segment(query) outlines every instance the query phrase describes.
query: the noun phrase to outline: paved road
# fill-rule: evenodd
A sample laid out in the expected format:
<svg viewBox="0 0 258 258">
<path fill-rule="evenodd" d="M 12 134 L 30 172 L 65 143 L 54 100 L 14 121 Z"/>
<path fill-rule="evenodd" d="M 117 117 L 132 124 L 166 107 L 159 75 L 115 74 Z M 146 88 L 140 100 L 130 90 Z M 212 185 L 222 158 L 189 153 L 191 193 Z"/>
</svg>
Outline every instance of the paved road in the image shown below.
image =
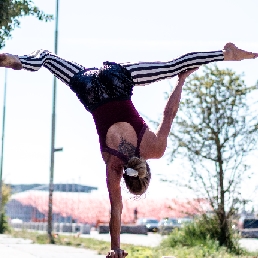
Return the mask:
<svg viewBox="0 0 258 258">
<path fill-rule="evenodd" d="M 120 239 L 121 243 L 134 244 L 134 245 L 149 246 L 154 247 L 159 245 L 161 241 L 164 236 L 159 235 L 161 234 L 152 233 L 147 234 L 149 235 L 145 235 L 127 234 L 121 234 Z M 91 231 L 91 234 L 89 235 L 81 235 L 81 237 L 88 238 L 94 238 L 100 240 L 106 241 L 110 241 L 110 235 L 108 234 L 98 234 L 98 232 L 96 231 Z"/>
<path fill-rule="evenodd" d="M 93 251 L 72 247 L 52 245 L 46 245 L 32 244 L 31 240 L 27 240 L 16 238 L 12 238 L 8 236 L 4 235 L 0 235 L 0 257 L 3 258 L 58 258 L 62 257 L 63 258 L 103 258 L 106 256 L 102 255 L 97 255 L 95 251 Z"/>
<path fill-rule="evenodd" d="M 249 238 L 244 238 L 240 240 L 240 246 L 241 246 L 251 252 L 258 252 L 258 240 L 256 237 L 255 239 Z"/>
</svg>

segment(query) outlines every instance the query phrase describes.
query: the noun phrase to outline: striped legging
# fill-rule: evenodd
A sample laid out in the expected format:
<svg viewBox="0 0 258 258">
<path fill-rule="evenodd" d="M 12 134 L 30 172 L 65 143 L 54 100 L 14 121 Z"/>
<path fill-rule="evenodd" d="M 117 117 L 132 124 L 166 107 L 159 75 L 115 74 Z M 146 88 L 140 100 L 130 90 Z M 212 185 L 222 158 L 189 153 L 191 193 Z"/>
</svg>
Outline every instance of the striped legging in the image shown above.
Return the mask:
<svg viewBox="0 0 258 258">
<path fill-rule="evenodd" d="M 135 85 L 138 86 L 143 86 L 163 79 L 167 79 L 171 78 L 188 69 L 192 69 L 211 62 L 222 61 L 225 59 L 223 53 L 220 49 L 219 51 L 205 52 L 195 52 L 186 54 L 182 56 L 171 61 L 165 62 L 143 62 L 131 64 L 132 63 L 120 64 L 124 67 L 130 72 Z M 85 67 L 74 62 L 71 62 L 61 58 L 54 54 L 46 50 L 38 50 L 28 55 L 19 56 L 23 69 L 30 71 L 38 71 L 42 66 L 45 67 L 59 79 L 65 83 L 65 84 L 70 85 L 70 81 L 73 76 L 79 72 L 86 69 Z"/>
</svg>

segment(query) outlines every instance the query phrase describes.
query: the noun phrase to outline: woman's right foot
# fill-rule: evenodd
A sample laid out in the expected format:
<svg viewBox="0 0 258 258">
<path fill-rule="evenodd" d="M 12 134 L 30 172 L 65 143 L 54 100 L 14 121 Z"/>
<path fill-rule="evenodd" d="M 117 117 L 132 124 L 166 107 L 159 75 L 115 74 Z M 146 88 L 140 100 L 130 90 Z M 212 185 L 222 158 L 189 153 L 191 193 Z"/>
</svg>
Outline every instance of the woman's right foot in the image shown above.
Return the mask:
<svg viewBox="0 0 258 258">
<path fill-rule="evenodd" d="M 0 67 L 11 68 L 15 70 L 21 70 L 22 68 L 22 64 L 19 59 L 18 56 L 13 55 L 5 53 L 0 53 Z"/>
<path fill-rule="evenodd" d="M 224 47 L 223 53 L 224 55 L 224 60 L 227 61 L 240 61 L 246 59 L 253 59 L 258 57 L 258 53 L 249 52 L 244 50 L 240 49 L 237 47 L 232 43 L 227 43 Z"/>
</svg>

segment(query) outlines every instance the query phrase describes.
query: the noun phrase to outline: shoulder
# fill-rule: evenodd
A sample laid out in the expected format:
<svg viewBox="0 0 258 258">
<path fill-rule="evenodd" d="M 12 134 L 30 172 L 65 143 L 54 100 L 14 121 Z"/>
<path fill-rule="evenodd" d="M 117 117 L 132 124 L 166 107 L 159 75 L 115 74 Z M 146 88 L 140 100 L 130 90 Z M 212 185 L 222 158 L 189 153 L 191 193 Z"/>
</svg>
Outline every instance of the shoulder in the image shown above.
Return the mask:
<svg viewBox="0 0 258 258">
<path fill-rule="evenodd" d="M 106 174 L 107 182 L 113 181 L 112 182 L 112 183 L 116 182 L 120 184 L 120 181 L 122 177 L 123 173 L 124 162 L 122 160 L 115 156 L 106 152 L 102 152 L 102 156 L 106 165 Z"/>
<path fill-rule="evenodd" d="M 101 153 L 103 160 L 105 163 L 107 167 L 115 167 L 120 168 L 120 167 L 122 168 L 124 164 L 124 163 L 121 159 L 114 155 L 113 155 L 110 153 L 106 151 L 105 151 L 101 152 Z"/>
</svg>

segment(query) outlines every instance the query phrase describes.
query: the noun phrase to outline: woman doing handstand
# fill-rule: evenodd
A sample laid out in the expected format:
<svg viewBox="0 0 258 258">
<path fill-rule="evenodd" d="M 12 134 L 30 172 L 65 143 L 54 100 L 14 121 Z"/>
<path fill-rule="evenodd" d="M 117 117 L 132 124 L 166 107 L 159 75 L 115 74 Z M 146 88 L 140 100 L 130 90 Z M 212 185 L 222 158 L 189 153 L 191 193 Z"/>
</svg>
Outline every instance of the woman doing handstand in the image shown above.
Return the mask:
<svg viewBox="0 0 258 258">
<path fill-rule="evenodd" d="M 177 112 L 181 95 L 182 87 L 187 76 L 197 69 L 200 65 L 218 61 L 237 61 L 258 57 L 258 54 L 238 49 L 233 43 L 227 43 L 223 50 L 208 52 L 200 52 L 190 53 L 168 62 L 135 63 L 121 64 L 105 62 L 103 68 L 86 68 L 76 63 L 65 60 L 45 50 L 38 50 L 29 55 L 19 56 L 4 53 L 0 55 L 0 66 L 17 70 L 24 69 L 30 71 L 37 71 L 43 66 L 71 88 L 84 106 L 93 116 L 99 138 L 101 154 L 106 165 L 106 180 L 109 194 L 111 209 L 110 229 L 111 239 L 111 250 L 107 257 L 121 258 L 127 255 L 125 251 L 120 249 L 120 238 L 121 216 L 123 207 L 120 184 L 122 177 L 128 189 L 132 194 L 141 195 L 146 191 L 152 176 L 146 160 L 155 159 L 162 157 L 167 145 L 167 139 L 174 118 Z M 169 98 L 165 107 L 162 120 L 156 132 L 150 130 L 135 108 L 131 100 L 133 87 L 146 85 L 164 79 L 171 78 L 178 75 L 177 86 Z"/>
</svg>

